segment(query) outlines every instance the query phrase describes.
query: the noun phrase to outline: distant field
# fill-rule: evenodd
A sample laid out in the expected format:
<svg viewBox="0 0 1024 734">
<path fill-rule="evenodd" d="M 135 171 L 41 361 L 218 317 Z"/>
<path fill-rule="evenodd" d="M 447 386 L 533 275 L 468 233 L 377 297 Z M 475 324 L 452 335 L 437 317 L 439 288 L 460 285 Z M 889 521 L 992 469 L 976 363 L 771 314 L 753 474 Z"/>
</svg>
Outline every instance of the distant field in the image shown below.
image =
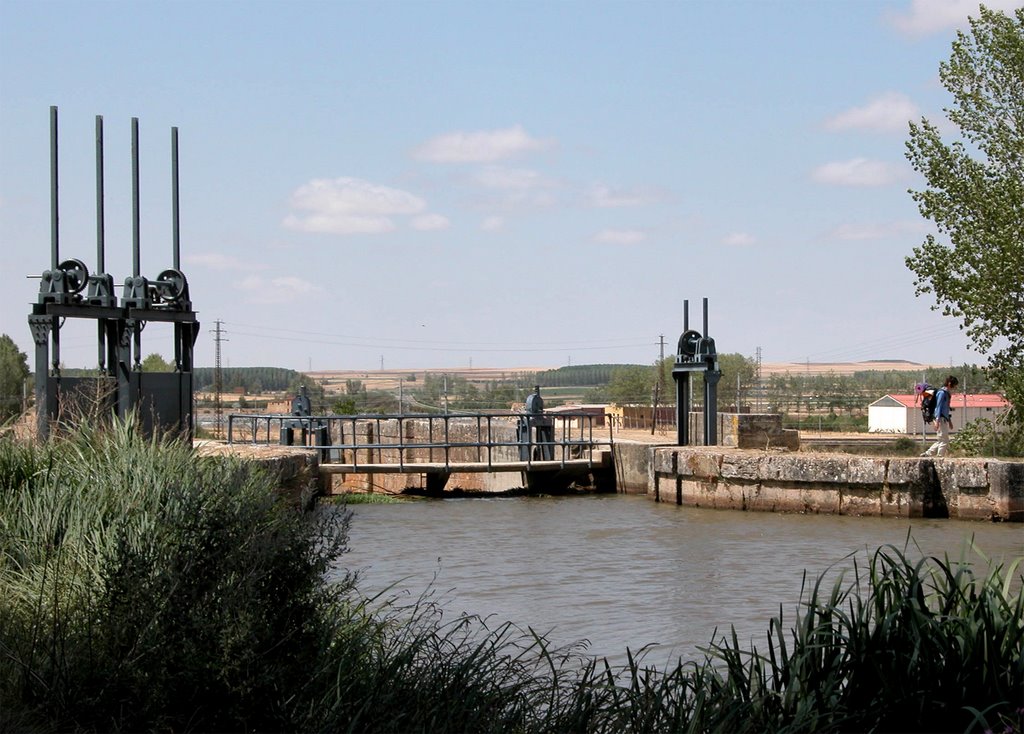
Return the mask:
<svg viewBox="0 0 1024 734">
<path fill-rule="evenodd" d="M 838 375 L 851 375 L 857 372 L 866 371 L 887 371 L 920 372 L 932 368 L 940 368 L 944 365 L 935 365 L 897 360 L 879 360 L 877 361 L 822 363 L 808 362 L 798 362 L 762 363 L 762 374 L 766 375 L 787 373 L 822 374 L 834 373 Z"/>
<path fill-rule="evenodd" d="M 426 374 L 458 376 L 472 382 L 502 381 L 518 376 L 558 368 L 547 366 L 519 368 L 405 369 L 371 370 L 334 370 L 309 372 L 305 373 L 318 382 L 327 386 L 329 392 L 333 388 L 343 392 L 346 380 L 361 380 L 369 389 L 396 390 L 401 380 L 408 380 L 410 375 L 415 375 L 417 381 L 422 381 Z M 850 375 L 856 372 L 869 370 L 917 372 L 943 365 L 933 365 L 897 360 L 877 360 L 879 361 L 818 363 L 794 362 L 762 363 L 762 375 L 791 373 L 796 374 L 825 374 Z"/>
<path fill-rule="evenodd" d="M 319 383 L 325 385 L 329 392 L 333 389 L 343 391 L 347 380 L 358 380 L 363 382 L 368 389 L 389 390 L 397 390 L 400 382 L 405 381 L 406 386 L 416 386 L 417 382 L 422 382 L 426 374 L 445 375 L 463 378 L 471 382 L 483 383 L 513 379 L 518 375 L 524 375 L 551 369 L 547 367 L 529 367 L 527 368 L 459 368 L 372 370 L 336 370 L 308 372 L 304 373 Z M 415 375 L 415 381 L 409 381 L 409 377 Z"/>
</svg>

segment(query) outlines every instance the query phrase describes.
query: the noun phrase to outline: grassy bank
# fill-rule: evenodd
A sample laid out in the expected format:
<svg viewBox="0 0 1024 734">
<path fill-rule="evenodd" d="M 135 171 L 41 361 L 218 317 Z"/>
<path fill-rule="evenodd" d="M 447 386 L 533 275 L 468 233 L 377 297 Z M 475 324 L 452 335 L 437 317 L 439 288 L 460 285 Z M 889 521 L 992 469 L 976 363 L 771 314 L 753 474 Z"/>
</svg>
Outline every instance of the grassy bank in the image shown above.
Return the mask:
<svg viewBox="0 0 1024 734">
<path fill-rule="evenodd" d="M 1024 684 L 1024 597 L 1015 567 L 974 572 L 968 565 L 935 559 L 917 562 L 893 547 L 874 554 L 842 584 L 808 583 L 801 618 L 770 620 L 763 650 L 742 647 L 733 636 L 708 647 L 705 658 L 656 671 L 634 658 L 623 671 L 583 656 L 577 648 L 556 649 L 530 631 L 449 613 L 428 597 L 410 603 L 364 598 L 351 576 L 328 585 L 324 575 L 344 554 L 348 519 L 342 512 L 302 513 L 278 497 L 273 477 L 249 464 L 218 457 L 198 457 L 178 444 L 142 439 L 129 423 L 101 433 L 86 429 L 39 447 L 0 440 L 0 731 L 124 730 L 230 731 L 633 732 L 698 731 L 744 732 L 1020 730 Z"/>
</svg>

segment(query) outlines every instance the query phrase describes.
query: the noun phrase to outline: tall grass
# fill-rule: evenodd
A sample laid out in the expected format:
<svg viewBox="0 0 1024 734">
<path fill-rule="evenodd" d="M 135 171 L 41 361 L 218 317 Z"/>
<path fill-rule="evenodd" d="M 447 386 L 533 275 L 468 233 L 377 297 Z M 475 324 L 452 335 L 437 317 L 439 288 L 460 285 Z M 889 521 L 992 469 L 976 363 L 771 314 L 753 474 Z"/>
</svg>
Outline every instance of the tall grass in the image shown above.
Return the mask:
<svg viewBox="0 0 1024 734">
<path fill-rule="evenodd" d="M 333 596 L 319 579 L 343 549 L 345 517 L 339 514 L 311 523 L 275 497 L 273 478 L 242 462 L 198 458 L 177 442 L 143 439 L 130 421 L 101 432 L 85 429 L 41 447 L 0 444 L 0 677 L 1 716 L 61 729 L 188 729 L 277 728 L 287 720 L 283 682 L 304 677 L 322 645 L 316 625 L 322 608 Z"/>
<path fill-rule="evenodd" d="M 705 648 L 703 658 L 660 671 L 644 664 L 642 650 L 621 669 L 588 657 L 582 647 L 553 648 L 541 635 L 506 624 L 447 613 L 440 599 L 363 598 L 352 576 L 327 584 L 325 573 L 344 553 L 348 516 L 337 511 L 304 513 L 279 498 L 273 477 L 243 462 L 193 455 L 185 446 L 141 437 L 130 422 L 100 432 L 86 428 L 39 447 L 0 440 L 0 731 L 98 730 L 436 732 L 653 732 L 1020 731 L 1024 690 L 1024 596 L 1018 569 L 938 559 L 914 560 L 904 548 L 881 548 L 847 581 L 809 583 L 792 627 L 779 615 L 769 622 L 764 650 L 742 646 L 732 632 Z"/>
</svg>

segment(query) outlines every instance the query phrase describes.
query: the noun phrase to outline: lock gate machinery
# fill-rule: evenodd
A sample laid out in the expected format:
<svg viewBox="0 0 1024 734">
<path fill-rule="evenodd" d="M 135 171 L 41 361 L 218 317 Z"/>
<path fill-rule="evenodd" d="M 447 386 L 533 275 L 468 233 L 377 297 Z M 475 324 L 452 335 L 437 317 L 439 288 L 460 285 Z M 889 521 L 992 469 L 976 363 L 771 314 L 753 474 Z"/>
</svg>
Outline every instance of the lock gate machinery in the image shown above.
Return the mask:
<svg viewBox="0 0 1024 734">
<path fill-rule="evenodd" d="M 80 259 L 61 259 L 59 249 L 58 154 L 57 107 L 50 107 L 51 223 L 51 267 L 42 273 L 38 297 L 28 318 L 35 346 L 35 394 L 39 437 L 47 436 L 52 421 L 74 421 L 89 411 L 98 417 L 113 414 L 122 419 L 134 410 L 144 432 L 169 431 L 191 442 L 194 431 L 193 406 L 193 353 L 200 326 L 191 303 L 187 278 L 180 268 L 178 185 L 178 128 L 171 129 L 172 199 L 172 267 L 160 271 L 154 279 L 142 276 L 140 264 L 138 118 L 131 118 L 132 217 L 132 274 L 125 279 L 120 300 L 115 294 L 114 277 L 106 272 L 104 230 L 103 119 L 96 115 L 96 211 L 97 233 L 96 268 L 92 274 Z M 70 377 L 61 374 L 60 336 L 62 324 L 69 318 L 93 320 L 96 324 L 98 377 Z M 174 373 L 141 372 L 142 332 L 148 322 L 172 323 L 174 328 Z"/>
<path fill-rule="evenodd" d="M 678 341 L 677 352 L 672 371 L 672 377 L 676 383 L 677 427 L 677 444 L 682 446 L 691 444 L 689 419 L 692 402 L 691 374 L 698 372 L 704 373 L 703 432 L 703 446 L 717 445 L 717 388 L 721 375 L 714 339 L 708 337 L 708 298 L 703 298 L 703 333 L 689 329 L 689 302 L 684 300 L 684 330 Z"/>
</svg>

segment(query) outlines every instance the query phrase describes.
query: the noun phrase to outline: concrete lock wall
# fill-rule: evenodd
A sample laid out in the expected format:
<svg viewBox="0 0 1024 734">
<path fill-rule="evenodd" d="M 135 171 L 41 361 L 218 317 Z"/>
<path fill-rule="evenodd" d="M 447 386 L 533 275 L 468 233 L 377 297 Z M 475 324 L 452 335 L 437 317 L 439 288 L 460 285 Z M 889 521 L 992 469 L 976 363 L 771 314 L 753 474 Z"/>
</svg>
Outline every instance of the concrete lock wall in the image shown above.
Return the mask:
<svg viewBox="0 0 1024 734">
<path fill-rule="evenodd" d="M 673 447 L 653 449 L 649 495 L 657 501 L 693 506 L 742 510 L 910 517 L 925 517 L 1024 522 L 1024 464 L 987 459 L 880 458 L 839 455 L 799 455 L 722 449 Z"/>
</svg>

